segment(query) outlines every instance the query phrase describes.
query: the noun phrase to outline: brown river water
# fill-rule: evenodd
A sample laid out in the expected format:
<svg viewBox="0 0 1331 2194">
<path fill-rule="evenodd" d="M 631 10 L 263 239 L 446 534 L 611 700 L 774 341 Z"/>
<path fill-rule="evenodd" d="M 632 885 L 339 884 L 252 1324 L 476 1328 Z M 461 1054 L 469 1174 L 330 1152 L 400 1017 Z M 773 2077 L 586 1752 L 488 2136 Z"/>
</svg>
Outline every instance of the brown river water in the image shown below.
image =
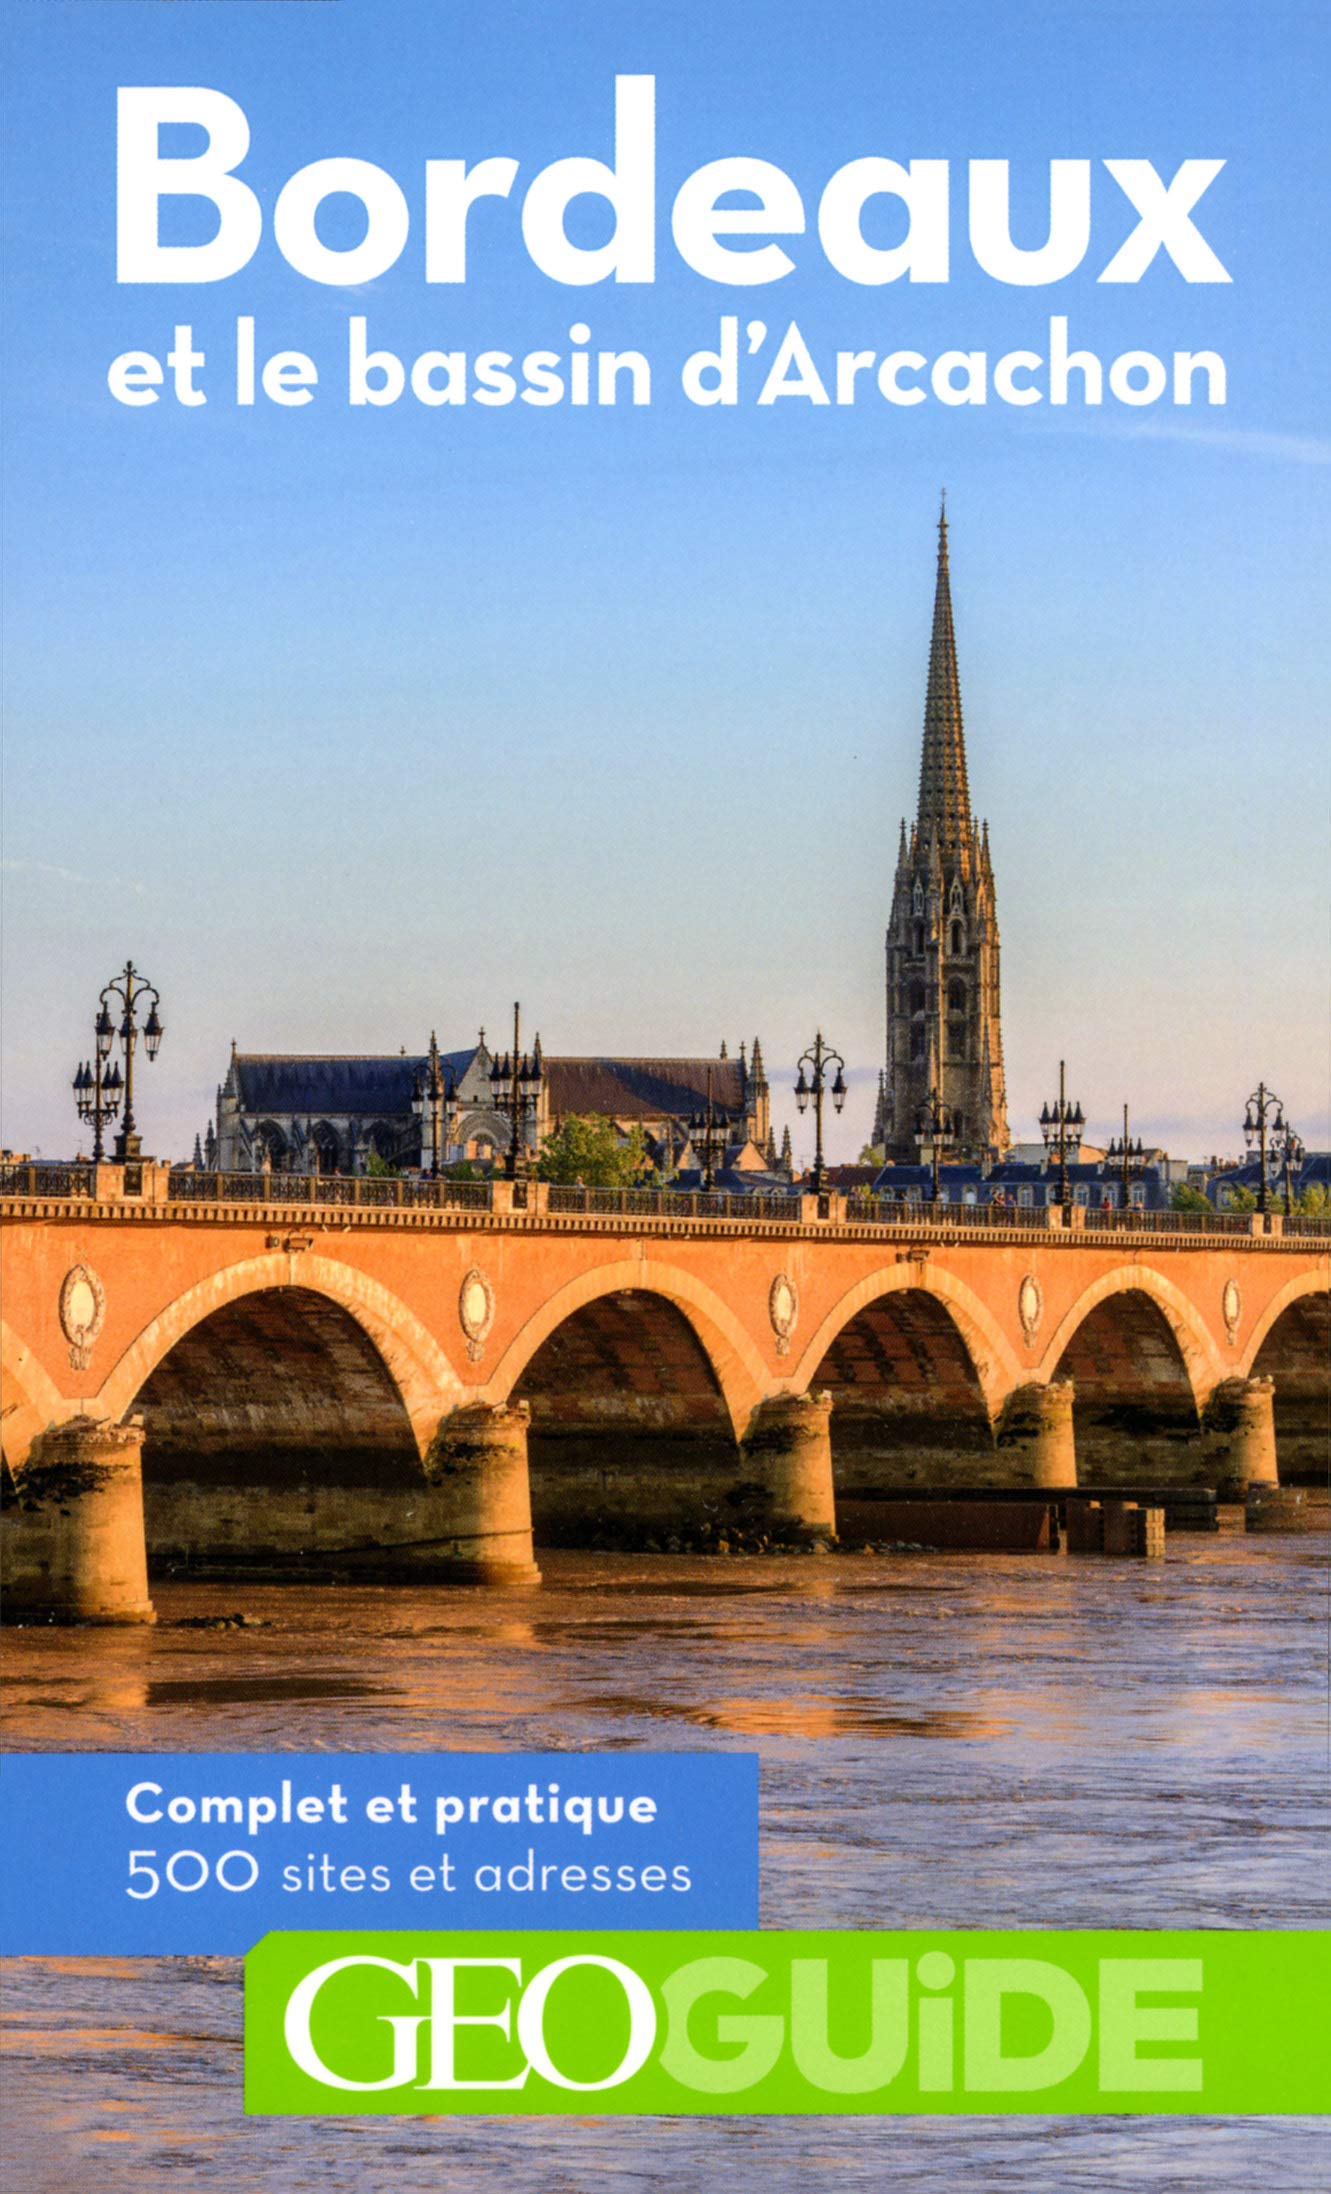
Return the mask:
<svg viewBox="0 0 1331 2194">
<path fill-rule="evenodd" d="M 20 1749 L 739 1748 L 762 1756 L 762 1922 L 778 1926 L 1326 1926 L 1330 1899 L 1327 1547 L 1324 1537 L 1245 1537 L 1172 1536 L 1164 1564 L 1046 1556 L 920 1555 L 716 1559 L 549 1553 L 542 1588 L 505 1591 L 159 1583 L 156 1630 L 8 1632 L 8 1743 Z M 5 1973 L 7 2183 L 22 2194 L 120 2194 L 149 2187 L 265 2194 L 641 2194 L 769 2194 L 824 2186 L 1010 2194 L 1117 2194 L 1136 2189 L 1317 2194 L 1331 2185 L 1325 2120 L 1083 2118 L 246 2120 L 240 2111 L 241 1969 L 229 1959 L 14 1960 Z M 237 1610 L 260 1620 L 246 1629 L 181 1628 L 188 1618 Z"/>
</svg>

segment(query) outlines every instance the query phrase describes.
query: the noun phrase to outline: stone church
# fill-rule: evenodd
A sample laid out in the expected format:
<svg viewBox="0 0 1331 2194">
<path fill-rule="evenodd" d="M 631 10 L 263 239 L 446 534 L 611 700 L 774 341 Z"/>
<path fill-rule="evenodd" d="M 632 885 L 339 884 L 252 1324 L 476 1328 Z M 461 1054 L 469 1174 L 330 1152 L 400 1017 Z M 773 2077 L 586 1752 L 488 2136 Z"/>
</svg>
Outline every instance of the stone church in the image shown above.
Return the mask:
<svg viewBox="0 0 1331 2194">
<path fill-rule="evenodd" d="M 1004 1157 L 1009 1145 L 1000 1018 L 1000 949 L 987 825 L 980 826 L 971 809 L 950 584 L 946 509 L 939 517 L 936 586 L 926 695 L 917 816 L 912 826 L 902 822 L 892 905 L 886 940 L 886 1062 L 880 1083 L 873 1137 L 890 1162 L 917 1163 L 930 1139 L 928 1123 L 935 1102 L 951 1116 L 950 1161 L 987 1167 Z"/>
<path fill-rule="evenodd" d="M 227 1073 L 217 1092 L 216 1122 L 196 1151 L 196 1163 L 221 1171 L 362 1173 L 374 1158 L 393 1169 L 429 1168 L 432 1158 L 430 1117 L 421 1091 L 430 1055 L 344 1056 L 243 1053 L 233 1045 Z M 522 1104 L 521 1137 L 528 1158 L 572 1115 L 609 1119 L 623 1135 L 640 1126 L 651 1162 L 666 1174 L 698 1163 L 692 1124 L 711 1105 L 718 1135 L 729 1150 L 754 1147 L 770 1163 L 778 1162 L 772 1137 L 770 1091 L 759 1041 L 731 1056 L 725 1043 L 712 1058 L 623 1058 L 544 1055 L 537 1037 L 532 1053 L 541 1068 L 535 1096 Z M 474 1047 L 437 1054 L 442 1078 L 453 1095 L 441 1114 L 440 1164 L 503 1162 L 511 1143 L 508 1087 L 492 1079 L 497 1060 L 482 1031 Z"/>
</svg>

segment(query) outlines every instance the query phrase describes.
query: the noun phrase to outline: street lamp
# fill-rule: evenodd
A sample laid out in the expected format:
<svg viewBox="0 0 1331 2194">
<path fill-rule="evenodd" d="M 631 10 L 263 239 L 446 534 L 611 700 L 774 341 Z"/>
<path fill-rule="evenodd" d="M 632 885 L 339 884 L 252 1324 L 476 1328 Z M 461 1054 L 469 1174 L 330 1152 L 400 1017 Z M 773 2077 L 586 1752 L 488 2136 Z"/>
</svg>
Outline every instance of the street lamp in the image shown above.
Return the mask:
<svg viewBox="0 0 1331 2194">
<path fill-rule="evenodd" d="M 1071 1106 L 1066 1096 L 1065 1062 L 1060 1060 L 1059 1097 L 1052 1107 L 1047 1104 L 1042 1107 L 1039 1123 L 1047 1152 L 1057 1152 L 1058 1168 L 1058 1203 L 1065 1208 L 1068 1202 L 1067 1158 L 1070 1150 L 1074 1160 L 1081 1145 L 1085 1121 L 1080 1103 Z"/>
<path fill-rule="evenodd" d="M 829 1088 L 837 1115 L 843 1111 L 847 1092 L 844 1077 L 844 1061 L 840 1054 L 825 1044 L 819 1030 L 816 1034 L 814 1045 L 805 1051 L 798 1063 L 799 1072 L 794 1094 L 799 1112 L 805 1114 L 811 1097 L 814 1105 L 816 1141 L 812 1186 L 813 1193 L 820 1196 L 826 1193 L 827 1179 L 823 1153 L 823 1104 L 828 1068 L 835 1064 L 836 1074 Z M 809 1079 L 805 1075 L 806 1065 L 810 1070 Z"/>
<path fill-rule="evenodd" d="M 716 1160 L 718 1145 L 723 1152 L 729 1117 L 724 1112 L 718 1113 L 713 1100 L 713 1067 L 709 1064 L 706 1071 L 706 1110 L 694 1114 L 689 1121 L 690 1134 L 701 1139 L 702 1159 L 702 1186 L 705 1191 L 711 1191 L 715 1184 Z"/>
<path fill-rule="evenodd" d="M 1282 1101 L 1262 1083 L 1247 1101 L 1243 1130 L 1248 1150 L 1257 1144 L 1259 1155 L 1258 1210 L 1265 1214 L 1269 1207 L 1269 1174 L 1275 1171 L 1282 1175 L 1284 1211 L 1289 1216 L 1292 1206 L 1291 1169 L 1302 1160 L 1303 1148 L 1300 1138 L 1286 1121 Z"/>
<path fill-rule="evenodd" d="M 124 1116 L 114 1147 L 117 1161 L 137 1160 L 141 1154 L 141 1138 L 136 1129 L 133 1107 L 134 1054 L 140 1034 L 150 1063 L 157 1057 L 164 1032 L 158 992 L 129 961 L 122 974 L 109 983 L 100 993 L 100 1008 L 95 1027 L 96 1054 L 99 1071 L 110 1055 L 113 1042 L 118 1034 L 124 1058 Z M 115 996 L 122 1011 L 118 1029 L 109 1010 L 108 1000 Z M 114 1067 L 115 1084 L 109 1076 L 102 1076 L 103 1094 L 108 1087 L 120 1088 L 118 1065 Z M 148 1013 L 140 1028 L 139 1015 L 145 1000 L 150 1000 Z M 96 1105 L 95 1078 L 92 1103 Z M 110 1117 L 103 1102 L 103 1115 Z"/>
<path fill-rule="evenodd" d="M 441 1149 L 446 1147 L 445 1117 L 451 1122 L 456 1103 L 456 1087 L 451 1069 L 444 1069 L 435 1033 L 432 1029 L 425 1066 L 416 1079 L 411 1107 L 419 1120 L 428 1124 L 429 1171 L 431 1178 L 438 1178 L 441 1168 Z M 427 1139 L 422 1135 L 423 1147 Z"/>
<path fill-rule="evenodd" d="M 951 1145 L 955 1137 L 955 1119 L 936 1089 L 931 1089 L 916 1115 L 916 1137 L 921 1143 L 928 1141 L 931 1146 L 932 1182 L 931 1203 L 936 1206 L 940 1199 L 940 1164 L 943 1149 Z"/>
<path fill-rule="evenodd" d="M 78 1117 L 94 1127 L 93 1163 L 101 1163 L 104 1157 L 103 1126 L 114 1119 L 119 1110 L 123 1088 L 119 1065 L 115 1062 L 106 1068 L 101 1048 L 95 1047 L 93 1060 L 81 1062 L 72 1085 Z"/>
<path fill-rule="evenodd" d="M 526 1113 L 529 1107 L 534 1111 L 538 1103 L 542 1084 L 542 1066 L 539 1036 L 531 1058 L 525 1057 L 520 1052 L 520 1006 L 515 1001 L 513 1050 L 511 1058 L 495 1059 L 490 1077 L 497 1107 L 508 1112 L 510 1124 L 510 1143 L 505 1166 L 506 1179 L 515 1182 L 525 1178 L 528 1162 L 523 1133 Z"/>
<path fill-rule="evenodd" d="M 1130 1186 L 1134 1171 L 1139 1168 L 1144 1156 L 1143 1146 L 1140 1137 L 1133 1145 L 1129 1130 L 1129 1109 L 1126 1103 L 1123 1108 L 1123 1133 L 1121 1139 L 1112 1140 L 1107 1151 L 1107 1160 L 1121 1167 L 1123 1208 L 1127 1210 L 1130 1205 Z"/>
</svg>

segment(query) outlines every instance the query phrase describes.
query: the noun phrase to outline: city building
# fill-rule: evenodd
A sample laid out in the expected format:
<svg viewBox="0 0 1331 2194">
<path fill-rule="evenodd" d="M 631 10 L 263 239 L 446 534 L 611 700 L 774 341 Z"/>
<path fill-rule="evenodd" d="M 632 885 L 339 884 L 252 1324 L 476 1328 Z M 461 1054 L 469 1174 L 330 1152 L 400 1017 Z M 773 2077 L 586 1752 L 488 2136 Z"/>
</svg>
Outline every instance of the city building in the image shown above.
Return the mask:
<svg viewBox="0 0 1331 2194">
<path fill-rule="evenodd" d="M 984 1206 L 996 1203 L 1012 1208 L 1042 1210 L 1059 1200 L 1058 1164 L 1004 1161 L 990 1168 L 963 1164 L 942 1164 L 939 1170 L 939 1202 Z M 1105 1160 L 1068 1162 L 1067 1169 L 1069 1203 L 1087 1208 L 1160 1210 L 1169 1207 L 1171 1185 L 1164 1165 L 1152 1162 L 1134 1163 L 1126 1185 L 1121 1165 Z M 880 1171 L 872 1187 L 876 1197 L 910 1204 L 928 1202 L 932 1195 L 932 1167 L 926 1164 L 889 1164 Z"/>
<path fill-rule="evenodd" d="M 887 1046 L 872 1141 L 891 1160 L 911 1164 L 927 1145 L 930 1108 L 939 1103 L 951 1118 L 950 1155 L 962 1162 L 986 1165 L 1004 1156 L 1009 1143 L 1000 1018 L 1000 947 L 988 833 L 971 811 L 950 583 L 946 511 L 939 518 L 935 599 L 925 709 L 917 815 L 913 826 L 902 825 L 886 951 Z"/>
</svg>

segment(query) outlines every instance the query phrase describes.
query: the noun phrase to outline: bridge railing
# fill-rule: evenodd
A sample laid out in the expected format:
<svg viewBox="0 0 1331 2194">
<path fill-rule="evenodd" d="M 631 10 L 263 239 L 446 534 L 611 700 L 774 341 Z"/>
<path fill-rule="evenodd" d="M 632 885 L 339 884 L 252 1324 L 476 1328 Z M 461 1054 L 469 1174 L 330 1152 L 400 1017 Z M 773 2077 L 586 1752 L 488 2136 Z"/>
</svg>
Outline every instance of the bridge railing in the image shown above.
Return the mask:
<svg viewBox="0 0 1331 2194">
<path fill-rule="evenodd" d="M 550 1213 L 617 1216 L 708 1217 L 794 1221 L 800 1217 L 800 1198 L 779 1193 L 750 1194 L 715 1191 L 679 1191 L 667 1189 L 622 1189 L 587 1187 L 579 1184 L 550 1184 L 547 1207 Z"/>
<path fill-rule="evenodd" d="M 92 1196 L 95 1184 L 94 1167 L 88 1162 L 38 1162 L 26 1161 L 7 1161 L 0 1165 L 0 1194 L 48 1197 L 71 1196 Z"/>
<path fill-rule="evenodd" d="M 963 1204 L 939 1203 L 851 1194 L 847 1199 L 847 1218 L 854 1223 L 888 1224 L 899 1227 L 904 1224 L 932 1227 L 1003 1227 L 1014 1231 L 1045 1229 L 1045 1211 L 1032 1207 L 1011 1207 L 988 1203 Z"/>
<path fill-rule="evenodd" d="M 1245 1214 L 1167 1210 L 1147 1211 L 1085 1207 L 1083 1223 L 1087 1231 L 1102 1232 L 1149 1231 L 1166 1234 L 1202 1231 L 1213 1234 L 1250 1236 L 1252 1232 L 1251 1218 Z"/>
<path fill-rule="evenodd" d="M 189 1168 L 172 1169 L 169 1192 L 172 1201 L 201 1203 L 241 1203 L 334 1205 L 362 1208 L 464 1208 L 488 1210 L 491 1206 L 491 1183 L 368 1175 L 356 1176 L 316 1175 L 268 1171 L 241 1173 L 208 1173 Z"/>
<path fill-rule="evenodd" d="M 371 1175 L 349 1176 L 262 1171 L 214 1173 L 183 1166 L 169 1169 L 168 1201 L 212 1205 L 299 1205 L 394 1210 L 493 1210 L 494 1182 Z M 610 1188 L 550 1183 L 541 1200 L 552 1215 L 701 1218 L 796 1224 L 804 1218 L 810 1201 L 799 1193 Z M 1331 1214 L 1273 1215 L 1266 1230 L 1247 1213 L 1072 1207 L 1061 1218 L 1068 1232 L 1225 1237 L 1282 1236 L 1324 1240 L 1331 1236 Z M 1060 1216 L 1041 1207 L 915 1202 L 851 1192 L 840 1207 L 847 1222 L 916 1233 L 980 1228 L 1021 1233 L 1057 1230 Z M 87 1199 L 143 1194 L 142 1168 L 23 1159 L 0 1162 L 0 1196 Z M 837 1213 L 839 1200 L 829 1198 L 825 1218 Z"/>
</svg>

